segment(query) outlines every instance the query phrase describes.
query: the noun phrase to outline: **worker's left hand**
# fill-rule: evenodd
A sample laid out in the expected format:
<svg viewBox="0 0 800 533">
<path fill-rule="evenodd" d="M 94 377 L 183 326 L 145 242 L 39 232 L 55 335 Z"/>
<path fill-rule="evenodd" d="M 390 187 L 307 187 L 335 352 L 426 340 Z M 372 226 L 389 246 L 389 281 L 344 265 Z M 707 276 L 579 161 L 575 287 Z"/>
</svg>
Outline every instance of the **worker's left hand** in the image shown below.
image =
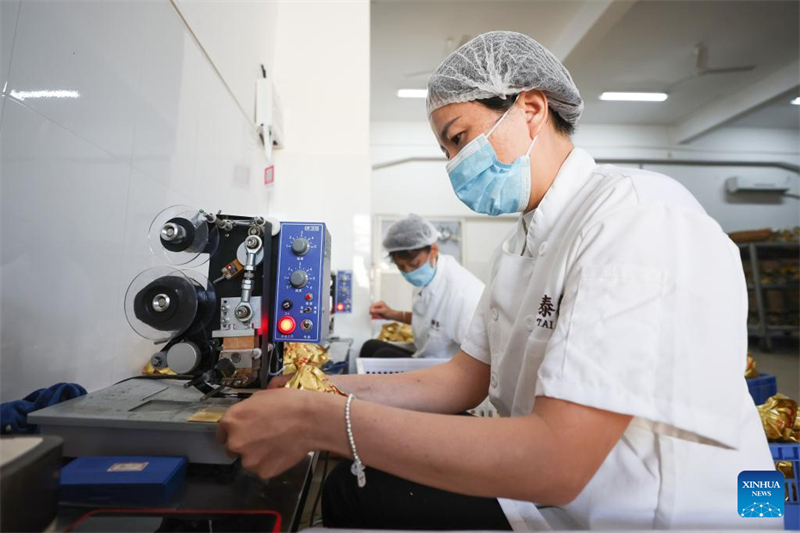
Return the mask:
<svg viewBox="0 0 800 533">
<path fill-rule="evenodd" d="M 311 440 L 307 434 L 314 427 L 306 418 L 310 403 L 319 398 L 320 393 L 281 388 L 281 389 L 260 391 L 248 399 L 230 407 L 218 424 L 217 433 L 217 440 L 226 446 L 229 454 L 240 456 L 242 467 L 255 473 L 263 479 L 271 478 L 285 471 L 299 462 L 311 451 L 308 444 Z"/>
</svg>

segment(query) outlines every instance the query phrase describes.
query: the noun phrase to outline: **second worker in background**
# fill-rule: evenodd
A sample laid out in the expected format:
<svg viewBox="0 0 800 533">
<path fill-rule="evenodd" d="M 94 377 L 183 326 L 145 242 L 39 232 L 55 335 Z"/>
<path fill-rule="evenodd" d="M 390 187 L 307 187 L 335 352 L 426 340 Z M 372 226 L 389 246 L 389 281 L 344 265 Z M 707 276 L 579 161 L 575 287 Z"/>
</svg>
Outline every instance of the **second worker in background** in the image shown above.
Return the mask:
<svg viewBox="0 0 800 533">
<path fill-rule="evenodd" d="M 369 308 L 373 319 L 395 320 L 412 326 L 416 351 L 412 352 L 384 341 L 370 340 L 363 345 L 360 357 L 423 357 L 450 358 L 457 352 L 466 335 L 472 318 L 485 285 L 453 257 L 439 252 L 437 245 L 438 232 L 432 224 L 417 215 L 412 214 L 390 226 L 382 244 L 405 279 L 415 287 L 411 312 L 394 310 L 381 300 Z"/>
</svg>

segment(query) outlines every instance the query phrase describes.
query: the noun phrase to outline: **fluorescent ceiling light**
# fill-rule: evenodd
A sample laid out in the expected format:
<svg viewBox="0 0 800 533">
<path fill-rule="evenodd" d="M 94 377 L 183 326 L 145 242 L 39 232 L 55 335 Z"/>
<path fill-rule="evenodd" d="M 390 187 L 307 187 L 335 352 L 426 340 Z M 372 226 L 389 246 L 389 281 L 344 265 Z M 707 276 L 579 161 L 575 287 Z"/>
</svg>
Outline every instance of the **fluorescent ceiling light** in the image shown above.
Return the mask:
<svg viewBox="0 0 800 533">
<path fill-rule="evenodd" d="M 397 92 L 397 97 L 402 98 L 427 98 L 427 89 L 399 89 Z"/>
<path fill-rule="evenodd" d="M 603 92 L 600 96 L 600 100 L 613 101 L 632 101 L 655 102 L 660 102 L 665 101 L 668 97 L 667 93 L 651 92 Z"/>
<path fill-rule="evenodd" d="M 797 97 L 790 101 L 790 102 L 792 105 L 796 105 L 800 106 L 800 97 Z"/>
<path fill-rule="evenodd" d="M 37 98 L 77 98 L 81 95 L 78 91 L 70 90 L 48 90 L 26 91 L 20 91 L 12 90 L 9 95 L 17 100 L 21 100 Z"/>
</svg>

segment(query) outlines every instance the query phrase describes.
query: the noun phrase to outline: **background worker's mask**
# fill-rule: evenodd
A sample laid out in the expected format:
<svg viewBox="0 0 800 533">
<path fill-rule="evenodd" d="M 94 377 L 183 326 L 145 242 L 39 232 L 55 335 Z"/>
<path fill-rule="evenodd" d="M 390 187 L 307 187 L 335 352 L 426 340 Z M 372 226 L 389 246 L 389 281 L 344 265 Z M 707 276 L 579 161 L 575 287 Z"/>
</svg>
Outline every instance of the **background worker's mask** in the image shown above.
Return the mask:
<svg viewBox="0 0 800 533">
<path fill-rule="evenodd" d="M 534 137 L 526 153 L 518 158 L 511 164 L 502 163 L 498 159 L 495 151 L 488 138 L 506 117 L 513 107 L 512 105 L 486 134 L 482 134 L 471 141 L 448 163 L 446 168 L 453 188 L 458 198 L 473 211 L 494 216 L 504 214 L 524 211 L 529 201 L 531 184 L 530 159 L 529 155 L 539 135 Z"/>
<path fill-rule="evenodd" d="M 411 284 L 418 287 L 423 287 L 428 285 L 433 279 L 437 269 L 431 265 L 429 261 L 425 261 L 423 265 L 416 269 L 410 272 L 401 272 L 402 276 Z"/>
</svg>

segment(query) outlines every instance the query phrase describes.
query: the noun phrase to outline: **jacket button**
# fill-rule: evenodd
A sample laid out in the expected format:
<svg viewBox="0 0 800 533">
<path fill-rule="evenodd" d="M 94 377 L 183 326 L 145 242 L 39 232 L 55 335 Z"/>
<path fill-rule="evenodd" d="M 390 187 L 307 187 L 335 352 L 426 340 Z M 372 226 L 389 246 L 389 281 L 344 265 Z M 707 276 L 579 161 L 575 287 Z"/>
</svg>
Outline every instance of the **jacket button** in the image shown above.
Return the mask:
<svg viewBox="0 0 800 533">
<path fill-rule="evenodd" d="M 491 376 L 490 380 L 491 386 L 492 388 L 496 388 L 498 383 L 498 379 L 496 374 L 495 372 L 491 372 Z"/>
<path fill-rule="evenodd" d="M 532 315 L 528 315 L 525 319 L 525 326 L 528 331 L 533 331 L 535 324 L 535 320 L 533 316 Z"/>
<path fill-rule="evenodd" d="M 538 254 L 541 256 L 545 255 L 547 251 L 548 247 L 548 243 L 545 241 L 540 244 Z"/>
<path fill-rule="evenodd" d="M 493 321 L 497 321 L 499 316 L 499 314 L 496 308 L 491 308 L 491 317 Z"/>
</svg>

